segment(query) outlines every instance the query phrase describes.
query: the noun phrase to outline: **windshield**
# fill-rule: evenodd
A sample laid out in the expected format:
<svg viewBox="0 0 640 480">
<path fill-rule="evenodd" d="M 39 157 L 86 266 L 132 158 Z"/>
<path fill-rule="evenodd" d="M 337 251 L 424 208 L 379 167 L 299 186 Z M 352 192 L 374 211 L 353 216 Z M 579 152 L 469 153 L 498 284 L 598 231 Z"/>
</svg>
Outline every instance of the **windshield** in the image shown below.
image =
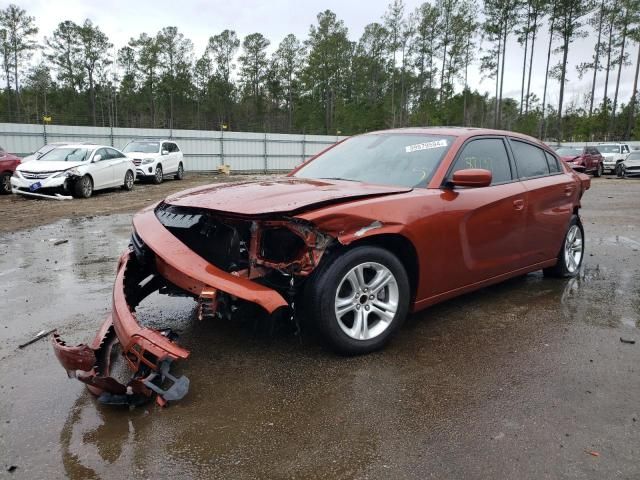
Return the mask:
<svg viewBox="0 0 640 480">
<path fill-rule="evenodd" d="M 159 142 L 131 142 L 124 147 L 123 152 L 128 153 L 128 152 L 151 153 L 157 153 L 159 150 Z"/>
<path fill-rule="evenodd" d="M 598 145 L 598 150 L 602 153 L 620 153 L 620 147 L 616 145 Z"/>
<path fill-rule="evenodd" d="M 57 161 L 80 162 L 88 160 L 92 151 L 91 149 L 76 147 L 63 147 L 54 149 L 36 159 L 40 161 Z"/>
<path fill-rule="evenodd" d="M 556 154 L 563 156 L 578 156 L 582 154 L 582 150 L 581 148 L 569 147 L 561 147 L 556 150 Z"/>
<path fill-rule="evenodd" d="M 452 142 L 453 137 L 445 136 L 390 133 L 388 134 L 371 134 L 352 137 L 330 149 L 295 173 L 296 177 L 315 179 L 342 179 L 376 184 L 411 187 L 427 184 Z"/>
</svg>

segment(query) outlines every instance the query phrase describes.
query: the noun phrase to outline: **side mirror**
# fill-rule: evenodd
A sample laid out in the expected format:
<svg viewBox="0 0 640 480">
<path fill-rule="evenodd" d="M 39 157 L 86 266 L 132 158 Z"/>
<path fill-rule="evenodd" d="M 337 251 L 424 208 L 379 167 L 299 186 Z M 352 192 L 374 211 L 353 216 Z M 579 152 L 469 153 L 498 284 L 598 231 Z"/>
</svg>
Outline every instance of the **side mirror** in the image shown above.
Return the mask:
<svg viewBox="0 0 640 480">
<path fill-rule="evenodd" d="M 450 182 L 453 186 L 474 188 L 481 187 L 486 187 L 492 184 L 492 175 L 491 171 L 484 169 L 464 169 L 455 172 Z"/>
<path fill-rule="evenodd" d="M 98 162 L 102 159 L 102 155 L 99 154 L 94 156 L 92 162 Z"/>
<path fill-rule="evenodd" d="M 164 156 L 169 154 L 169 151 L 167 150 L 162 150 L 161 154 Z"/>
</svg>

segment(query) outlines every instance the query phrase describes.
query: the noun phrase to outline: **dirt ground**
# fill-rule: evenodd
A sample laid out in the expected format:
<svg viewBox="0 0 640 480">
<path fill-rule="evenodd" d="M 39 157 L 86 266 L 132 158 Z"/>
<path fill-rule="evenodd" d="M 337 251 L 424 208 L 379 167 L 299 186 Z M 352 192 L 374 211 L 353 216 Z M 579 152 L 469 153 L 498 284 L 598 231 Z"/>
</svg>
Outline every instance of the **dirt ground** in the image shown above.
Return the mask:
<svg viewBox="0 0 640 480">
<path fill-rule="evenodd" d="M 45 339 L 19 350 L 17 346 L 41 330 L 56 328 L 71 344 L 91 339 L 109 309 L 116 259 L 128 243 L 132 212 L 174 190 L 210 180 L 193 178 L 186 182 L 138 188 L 132 195 L 115 191 L 87 201 L 65 203 L 0 199 L 4 218 L 6 205 L 12 205 L 11 218 L 34 216 L 27 220 L 4 222 L 0 240 L 0 477 L 34 479 L 154 478 L 457 479 L 640 479 L 640 180 L 594 179 L 582 210 L 587 250 L 581 275 L 571 280 L 547 279 L 537 272 L 452 300 L 411 316 L 388 348 L 370 355 L 345 359 L 326 350 L 314 337 L 281 332 L 269 335 L 249 322 L 198 321 L 194 301 L 153 294 L 136 310 L 142 322 L 155 327 L 170 326 L 192 355 L 176 371 L 191 378 L 191 389 L 184 399 L 162 410 L 154 404 L 132 410 L 100 406 L 79 382 L 67 378 Z"/>
<path fill-rule="evenodd" d="M 174 192 L 210 183 L 245 180 L 257 177 L 249 175 L 233 175 L 229 176 L 212 174 L 187 174 L 182 181 L 168 180 L 159 185 L 137 182 L 132 190 L 127 192 L 121 189 L 111 189 L 94 192 L 93 196 L 88 199 L 78 199 L 62 201 L 30 198 L 18 195 L 10 195 L 0 196 L 0 210 L 1 214 L 0 233 L 15 231 L 20 229 L 29 228 L 50 223 L 63 218 L 96 216 L 127 212 L 134 212 L 152 203 L 159 201 Z"/>
</svg>

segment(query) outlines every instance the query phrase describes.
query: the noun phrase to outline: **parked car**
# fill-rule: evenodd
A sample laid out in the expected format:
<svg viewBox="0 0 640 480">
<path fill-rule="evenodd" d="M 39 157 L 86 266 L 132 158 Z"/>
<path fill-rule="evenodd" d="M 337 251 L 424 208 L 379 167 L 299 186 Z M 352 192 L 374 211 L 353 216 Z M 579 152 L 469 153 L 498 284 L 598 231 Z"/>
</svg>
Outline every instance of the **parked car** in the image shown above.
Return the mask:
<svg viewBox="0 0 640 480">
<path fill-rule="evenodd" d="M 443 300 L 542 268 L 546 275 L 569 277 L 577 275 L 584 257 L 584 232 L 578 211 L 591 178 L 568 167 L 552 150 L 532 137 L 506 131 L 458 128 L 417 128 L 381 131 L 352 137 L 329 148 L 281 179 L 209 185 L 177 193 L 135 215 L 131 243 L 119 260 L 113 294 L 113 310 L 91 345 L 70 346 L 54 335 L 54 352 L 68 373 L 88 384 L 92 392 L 123 396 L 128 392 L 143 395 L 160 394 L 159 402 L 178 399 L 185 393 L 189 382 L 181 377 L 166 391 L 147 379 L 166 377 L 172 361 L 188 358 L 189 352 L 175 342 L 172 335 L 139 324 L 134 313 L 138 302 L 154 291 L 191 296 L 200 302 L 200 312 L 225 318 L 248 303 L 293 319 L 303 309 L 303 320 L 313 322 L 331 347 L 344 354 L 362 354 L 382 347 L 400 327 L 409 311 L 418 311 Z M 124 358 L 135 374 L 128 387 L 109 377 L 109 348 L 119 340 Z"/>
<path fill-rule="evenodd" d="M 602 154 L 604 158 L 604 170 L 608 173 L 616 173 L 617 167 L 618 164 L 623 161 L 630 152 L 629 145 L 624 143 L 600 143 L 597 148 Z"/>
<path fill-rule="evenodd" d="M 110 146 L 85 144 L 70 144 L 57 147 L 31 162 L 19 166 L 11 179 L 12 189 L 14 193 L 28 196 L 62 198 L 64 194 L 71 194 L 80 198 L 89 198 L 95 190 L 121 186 L 127 190 L 132 190 L 135 179 L 135 166 L 131 160 L 120 151 Z"/>
<path fill-rule="evenodd" d="M 60 146 L 67 145 L 67 142 L 53 142 L 42 146 L 42 147 L 32 154 L 27 156 L 22 159 L 22 163 L 26 163 L 30 161 L 35 160 L 52 150 Z"/>
<path fill-rule="evenodd" d="M 21 162 L 20 158 L 7 152 L 0 146 L 0 194 L 7 194 L 11 193 L 11 177 L 14 171 Z"/>
<path fill-rule="evenodd" d="M 623 161 L 618 164 L 617 172 L 617 176 L 622 178 L 640 176 L 640 150 L 632 151 Z"/>
<path fill-rule="evenodd" d="M 150 179 L 156 184 L 160 184 L 165 176 L 173 174 L 175 179 L 180 180 L 184 177 L 184 161 L 183 154 L 177 143 L 171 140 L 137 140 L 129 142 L 124 148 L 123 151 L 128 157 L 132 158 L 137 170 L 137 177 L 141 179 Z"/>
<path fill-rule="evenodd" d="M 584 146 L 586 147 L 576 147 L 562 146 L 555 150 L 557 154 L 573 168 L 582 172 L 592 174 L 596 177 L 600 177 L 603 173 L 604 169 L 604 159 L 597 147 Z"/>
</svg>

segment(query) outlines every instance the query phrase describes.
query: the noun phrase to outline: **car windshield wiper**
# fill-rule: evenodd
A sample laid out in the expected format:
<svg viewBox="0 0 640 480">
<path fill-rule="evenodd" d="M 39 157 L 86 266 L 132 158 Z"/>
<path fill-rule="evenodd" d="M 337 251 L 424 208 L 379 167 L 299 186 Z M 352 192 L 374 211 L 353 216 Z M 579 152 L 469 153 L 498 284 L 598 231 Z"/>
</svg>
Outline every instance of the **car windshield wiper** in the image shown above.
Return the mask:
<svg viewBox="0 0 640 480">
<path fill-rule="evenodd" d="M 352 179 L 339 177 L 321 177 L 318 179 L 336 180 L 341 180 L 345 181 L 358 182 L 359 180 Z"/>
</svg>

